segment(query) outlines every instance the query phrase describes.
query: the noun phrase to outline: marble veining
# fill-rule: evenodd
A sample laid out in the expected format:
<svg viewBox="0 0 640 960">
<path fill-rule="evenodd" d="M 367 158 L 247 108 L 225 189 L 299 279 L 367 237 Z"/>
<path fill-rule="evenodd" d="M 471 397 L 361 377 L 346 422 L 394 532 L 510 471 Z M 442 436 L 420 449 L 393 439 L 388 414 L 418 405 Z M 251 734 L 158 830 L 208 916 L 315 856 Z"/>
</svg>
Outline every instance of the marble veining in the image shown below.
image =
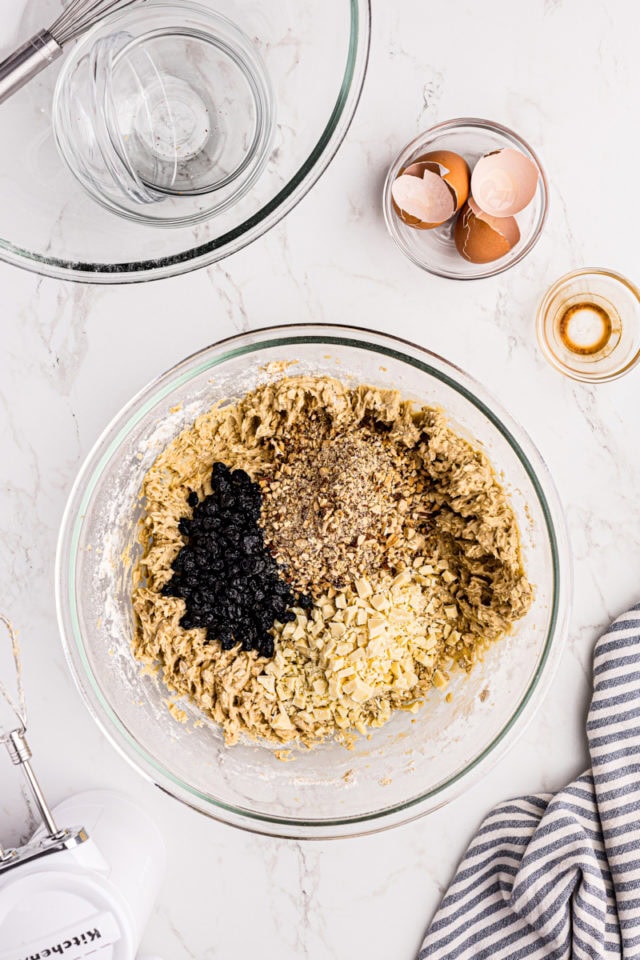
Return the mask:
<svg viewBox="0 0 640 960">
<path fill-rule="evenodd" d="M 3 310 L 0 326 L 0 606 L 20 629 L 35 767 L 52 802 L 91 786 L 115 785 L 146 805 L 160 823 L 168 844 L 170 869 L 142 946 L 168 960 L 217 960 L 258 956 L 265 960 L 413 960 L 425 928 L 470 837 L 490 806 L 510 795 L 558 788 L 587 766 L 583 721 L 591 690 L 591 653 L 596 638 L 612 617 L 640 598 L 640 448 L 636 442 L 640 371 L 612 384 L 591 387 L 565 380 L 548 366 L 537 348 L 533 318 L 542 291 L 563 272 L 584 265 L 610 266 L 638 280 L 636 225 L 640 201 L 627 180 L 640 145 L 635 113 L 640 67 L 636 49 L 637 11 L 633 0 L 538 0 L 525 5 L 503 0 L 426 5 L 420 0 L 391 4 L 374 1 L 371 64 L 361 104 L 345 144 L 310 195 L 266 237 L 210 269 L 159 283 L 108 288 L 51 281 L 0 264 Z M 53 570 L 57 532 L 67 496 L 80 463 L 107 422 L 137 389 L 181 358 L 217 339 L 260 326 L 297 321 L 343 322 L 394 332 L 428 347 L 460 365 L 491 390 L 530 434 L 550 468 L 565 507 L 574 557 L 575 605 L 560 668 L 542 706 L 518 742 L 471 792 L 422 820 L 387 833 L 351 841 L 306 844 L 254 836 L 208 821 L 170 799 L 133 772 L 93 725 L 66 670 L 54 615 Z M 539 151 L 551 183 L 551 211 L 540 243 L 521 265 L 491 280 L 459 284 L 427 276 L 403 259 L 385 232 L 379 199 L 386 168 L 401 146 L 429 124 L 462 115 L 487 117 L 514 127 Z M 33 828 L 33 812 L 6 757 L 0 755 L 0 841 L 22 840 Z M 284 36 L 285 56 L 297 56 L 295 37 Z M 296 131 L 282 130 L 282 150 Z M 68 229 L 65 216 L 51 230 Z"/>
</svg>

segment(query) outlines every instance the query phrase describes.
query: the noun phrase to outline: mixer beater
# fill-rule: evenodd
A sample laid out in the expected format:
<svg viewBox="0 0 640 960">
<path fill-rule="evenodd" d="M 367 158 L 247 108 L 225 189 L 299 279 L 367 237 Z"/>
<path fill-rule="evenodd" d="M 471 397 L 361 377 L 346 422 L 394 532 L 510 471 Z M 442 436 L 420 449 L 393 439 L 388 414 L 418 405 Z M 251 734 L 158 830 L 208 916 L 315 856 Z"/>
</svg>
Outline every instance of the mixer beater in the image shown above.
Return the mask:
<svg viewBox="0 0 640 960">
<path fill-rule="evenodd" d="M 27 719 L 19 650 L 15 634 L 9 620 L 0 613 L 0 620 L 9 634 L 17 679 L 17 699 L 9 693 L 0 671 L 0 743 L 4 743 L 14 765 L 22 767 L 43 823 L 29 842 L 13 848 L 0 847 L 0 960 L 19 960 L 60 955 L 71 960 L 135 960 L 159 960 L 139 957 L 138 949 L 165 871 L 166 853 L 162 837 L 149 815 L 129 798 L 112 790 L 94 790 L 73 796 L 51 810 L 44 797 L 31 766 L 31 752 L 26 740 Z M 59 828 L 61 822 L 86 824 L 82 827 Z"/>
<path fill-rule="evenodd" d="M 10 638 L 17 679 L 18 700 L 17 704 L 0 677 L 0 695 L 17 721 L 16 726 L 8 730 L 3 730 L 0 723 L 0 743 L 4 743 L 13 764 L 22 768 L 32 795 L 46 831 L 45 835 L 38 838 L 37 842 L 31 842 L 21 847 L 5 850 L 0 843 L 0 876 L 9 866 L 13 867 L 59 850 L 71 849 L 88 840 L 85 828 L 59 829 L 40 787 L 30 762 L 32 754 L 26 739 L 27 720 L 19 648 L 13 628 L 8 618 L 0 613 L 0 621 L 7 629 Z"/>
</svg>

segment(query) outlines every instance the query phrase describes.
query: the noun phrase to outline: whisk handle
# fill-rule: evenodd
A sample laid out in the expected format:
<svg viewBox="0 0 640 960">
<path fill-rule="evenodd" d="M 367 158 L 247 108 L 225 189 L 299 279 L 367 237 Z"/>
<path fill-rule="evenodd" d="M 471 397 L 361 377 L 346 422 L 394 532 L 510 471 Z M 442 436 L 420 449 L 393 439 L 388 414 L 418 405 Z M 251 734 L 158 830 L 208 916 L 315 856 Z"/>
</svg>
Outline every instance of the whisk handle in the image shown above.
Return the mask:
<svg viewBox="0 0 640 960">
<path fill-rule="evenodd" d="M 62 54 L 62 48 L 46 29 L 31 38 L 5 60 L 0 63 L 0 104 L 6 100 Z"/>
</svg>

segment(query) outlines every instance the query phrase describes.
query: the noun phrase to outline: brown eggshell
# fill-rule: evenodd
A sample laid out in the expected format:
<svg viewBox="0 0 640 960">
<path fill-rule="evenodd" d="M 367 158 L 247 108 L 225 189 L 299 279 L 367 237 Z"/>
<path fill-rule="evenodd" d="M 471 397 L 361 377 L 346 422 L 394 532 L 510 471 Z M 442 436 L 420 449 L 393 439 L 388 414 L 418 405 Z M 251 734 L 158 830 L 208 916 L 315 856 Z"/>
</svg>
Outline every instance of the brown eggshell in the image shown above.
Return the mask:
<svg viewBox="0 0 640 960">
<path fill-rule="evenodd" d="M 480 264 L 492 262 L 506 255 L 520 240 L 520 232 L 517 223 L 513 217 L 494 217 L 487 214 L 478 207 L 473 198 L 469 199 L 460 212 L 454 227 L 454 241 L 459 254 L 469 262 Z"/>
<path fill-rule="evenodd" d="M 522 210 L 531 202 L 537 189 L 539 174 L 537 166 L 527 157 L 519 151 L 511 148 L 506 148 L 486 155 L 479 160 L 474 168 L 471 178 L 471 192 L 478 206 L 488 214 L 498 217 L 510 217 Z"/>
<path fill-rule="evenodd" d="M 420 162 L 411 165 L 401 172 L 392 185 L 391 191 L 394 210 L 408 225 L 420 229 L 430 229 L 440 225 L 453 216 L 456 210 L 454 192 L 444 180 L 436 163 Z"/>
<path fill-rule="evenodd" d="M 417 162 L 431 162 L 440 165 L 442 178 L 449 184 L 455 195 L 456 204 L 455 211 L 459 210 L 468 197 L 470 186 L 470 170 L 464 158 L 451 151 L 442 150 L 430 152 L 420 157 Z"/>
</svg>

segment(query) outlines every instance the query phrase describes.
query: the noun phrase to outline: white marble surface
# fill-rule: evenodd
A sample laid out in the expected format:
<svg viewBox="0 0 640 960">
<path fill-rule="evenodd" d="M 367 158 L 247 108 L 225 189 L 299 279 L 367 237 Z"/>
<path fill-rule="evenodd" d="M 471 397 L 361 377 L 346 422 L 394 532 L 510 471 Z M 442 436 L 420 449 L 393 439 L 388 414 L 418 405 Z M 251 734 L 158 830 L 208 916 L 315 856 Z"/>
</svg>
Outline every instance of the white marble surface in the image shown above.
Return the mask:
<svg viewBox="0 0 640 960">
<path fill-rule="evenodd" d="M 363 101 L 345 144 L 322 181 L 282 225 L 239 255 L 205 271 L 165 282 L 114 289 L 58 283 L 0 265 L 2 299 L 0 367 L 0 605 L 21 629 L 36 767 L 52 802 L 89 786 L 115 785 L 142 801 L 161 823 L 169 846 L 170 870 L 143 945 L 170 960 L 233 958 L 340 960 L 410 960 L 473 829 L 495 801 L 526 791 L 557 788 L 587 764 L 582 725 L 590 689 L 590 656 L 595 638 L 610 618 L 640 598 L 640 446 L 637 442 L 640 371 L 610 385 L 587 387 L 565 380 L 546 365 L 536 345 L 532 313 L 544 288 L 561 273 L 580 265 L 608 265 L 638 279 L 636 162 L 638 155 L 637 93 L 640 88 L 637 4 L 631 0 L 505 0 L 387 3 L 375 0 L 373 50 Z M 161 794 L 132 771 L 95 729 L 65 669 L 54 613 L 53 566 L 57 528 L 73 477 L 99 431 L 133 392 L 184 355 L 233 332 L 267 324 L 308 320 L 347 322 L 400 333 L 452 359 L 486 384 L 530 432 L 550 467 L 567 511 L 575 561 L 575 606 L 562 662 L 548 696 L 523 738 L 476 788 L 441 811 L 402 829 L 360 840 L 307 844 L 253 837 L 204 819 Z M 464 285 L 429 277 L 403 260 L 385 233 L 378 200 L 385 169 L 398 147 L 432 122 L 460 115 L 485 116 L 511 125 L 540 150 L 552 183 L 551 215 L 542 241 L 522 265 L 495 279 Z M 31 829 L 21 792 L 7 759 L 0 756 L 0 840 L 17 841 Z"/>
</svg>

